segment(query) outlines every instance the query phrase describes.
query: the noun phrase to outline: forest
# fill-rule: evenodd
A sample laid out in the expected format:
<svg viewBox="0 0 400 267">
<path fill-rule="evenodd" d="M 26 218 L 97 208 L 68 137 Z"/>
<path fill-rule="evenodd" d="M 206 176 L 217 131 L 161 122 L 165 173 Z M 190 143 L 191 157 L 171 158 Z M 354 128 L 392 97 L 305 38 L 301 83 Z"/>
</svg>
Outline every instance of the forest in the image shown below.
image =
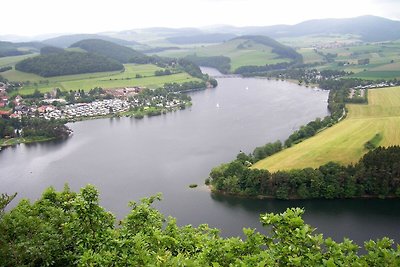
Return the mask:
<svg viewBox="0 0 400 267">
<path fill-rule="evenodd" d="M 175 218 L 166 217 L 153 207 L 155 201 L 161 200 L 161 194 L 145 198 L 138 202 L 130 201 L 130 213 L 121 220 L 117 221 L 114 215 L 99 205 L 100 195 L 94 186 L 88 185 L 81 189 L 79 193 L 74 192 L 66 185 L 61 193 L 51 187 L 45 190 L 40 198 L 34 202 L 24 199 L 8 212 L 4 208 L 12 201 L 15 195 L 2 194 L 0 198 L 0 266 L 215 266 L 400 266 L 400 248 L 393 248 L 393 240 L 383 238 L 375 241 L 371 240 L 364 243 L 362 254 L 358 245 L 346 238 L 341 242 L 337 242 L 316 232 L 313 227 L 305 223 L 302 217 L 304 210 L 299 208 L 288 208 L 285 212 L 278 214 L 271 213 L 261 214 L 260 221 L 267 231 L 265 235 L 253 229 L 243 228 L 244 238 L 234 237 L 225 238 L 220 236 L 218 229 L 214 229 L 205 224 L 194 227 L 190 225 L 179 226 Z"/>
<path fill-rule="evenodd" d="M 0 138 L 27 137 L 44 137 L 48 138 L 57 139 L 66 137 L 70 134 L 70 130 L 62 121 L 58 120 L 48 120 L 41 118 L 37 118 L 23 117 L 20 121 L 19 119 L 5 118 L 0 118 Z"/>
<path fill-rule="evenodd" d="M 52 53 L 26 59 L 17 63 L 14 68 L 20 71 L 37 74 L 43 77 L 47 77 L 95 72 L 114 71 L 123 70 L 123 65 L 114 60 L 101 55 L 79 52 L 66 52 L 68 51 L 60 53 Z"/>
<path fill-rule="evenodd" d="M 148 57 L 143 54 L 128 47 L 111 42 L 99 39 L 87 39 L 74 43 L 69 47 L 77 47 L 82 49 L 90 53 L 94 53 L 100 55 L 116 60 L 121 63 L 127 63 L 132 62 L 137 63 L 132 59 L 139 58 L 144 58 Z"/>
<path fill-rule="evenodd" d="M 400 197 L 400 146 L 392 146 L 387 148 L 379 147 L 366 153 L 355 165 L 343 166 L 334 162 L 330 162 L 315 169 L 311 168 L 289 170 L 287 171 L 279 171 L 271 174 L 268 170 L 264 170 L 254 169 L 250 167 L 253 160 L 252 156 L 239 153 L 234 161 L 213 168 L 205 184 L 211 184 L 214 191 L 238 195 L 270 197 L 280 199 L 300 199 L 323 198 L 329 199 L 338 198 L 377 197 L 381 198 L 392 197 Z"/>
</svg>

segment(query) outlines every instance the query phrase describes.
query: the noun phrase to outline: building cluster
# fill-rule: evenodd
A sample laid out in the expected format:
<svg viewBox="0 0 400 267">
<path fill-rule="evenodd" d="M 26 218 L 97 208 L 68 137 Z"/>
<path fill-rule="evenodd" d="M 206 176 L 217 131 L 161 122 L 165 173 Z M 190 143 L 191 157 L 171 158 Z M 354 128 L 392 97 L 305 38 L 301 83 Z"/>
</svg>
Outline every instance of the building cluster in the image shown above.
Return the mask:
<svg viewBox="0 0 400 267">
<path fill-rule="evenodd" d="M 0 108 L 4 108 L 7 104 L 8 102 L 8 98 L 6 90 L 7 88 L 6 89 L 6 84 L 0 82 Z"/>
<path fill-rule="evenodd" d="M 38 107 L 39 116 L 48 119 L 54 118 L 55 119 L 65 119 L 69 120 L 78 118 L 83 117 L 90 117 L 105 116 L 113 113 L 117 113 L 126 111 L 129 109 L 130 105 L 128 101 L 119 99 L 108 99 L 106 100 L 96 101 L 89 103 L 85 103 L 69 104 L 58 108 L 51 105 Z"/>
<path fill-rule="evenodd" d="M 39 117 L 47 119 L 60 119 L 73 120 L 83 118 L 106 116 L 112 114 L 116 114 L 128 111 L 130 108 L 141 107 L 146 109 L 152 106 L 160 108 L 172 109 L 182 104 L 182 101 L 175 99 L 168 101 L 162 96 L 154 96 L 141 103 L 135 98 L 117 98 L 98 100 L 87 103 L 75 103 L 67 104 L 64 99 L 46 99 L 42 100 L 43 105 L 38 106 L 34 105 L 28 105 L 24 104 L 24 100 L 21 96 L 17 96 L 14 100 L 14 112 L 8 111 L 0 114 L 8 116 L 12 118 L 21 118 L 22 116 Z"/>
</svg>

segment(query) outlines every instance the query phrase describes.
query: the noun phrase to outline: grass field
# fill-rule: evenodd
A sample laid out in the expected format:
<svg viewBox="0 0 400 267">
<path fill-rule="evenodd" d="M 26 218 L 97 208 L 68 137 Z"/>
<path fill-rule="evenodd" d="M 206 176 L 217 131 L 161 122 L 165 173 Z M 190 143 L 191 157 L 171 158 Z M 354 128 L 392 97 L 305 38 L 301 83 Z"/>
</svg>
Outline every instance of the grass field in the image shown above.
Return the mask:
<svg viewBox="0 0 400 267">
<path fill-rule="evenodd" d="M 156 66 L 148 64 L 144 65 L 125 64 L 125 71 L 121 72 L 104 72 L 84 74 L 61 76 L 46 78 L 37 75 L 11 70 L 3 73 L 3 76 L 11 81 L 30 81 L 31 85 L 25 86 L 15 94 L 29 94 L 33 93 L 35 89 L 39 89 L 42 93 L 51 91 L 53 88 L 57 87 L 63 90 L 76 90 L 78 89 L 89 90 L 95 87 L 110 88 L 133 86 L 142 86 L 150 88 L 154 88 L 162 86 L 166 83 L 173 82 L 182 83 L 188 81 L 199 80 L 186 73 L 180 73 L 163 76 L 154 76 L 154 71 L 162 69 Z M 143 78 L 135 78 L 136 74 L 140 74 Z"/>
<path fill-rule="evenodd" d="M 27 58 L 32 57 L 37 55 L 39 54 L 29 54 L 25 55 L 16 56 L 4 57 L 0 57 L 0 67 L 11 66 L 13 66 L 18 62 Z"/>
<path fill-rule="evenodd" d="M 373 138 L 376 134 L 380 134 L 382 138 L 379 145 L 383 146 L 396 145 L 400 145 L 400 87 L 369 90 L 368 95 L 369 101 L 369 105 L 347 105 L 349 112 L 347 118 L 341 122 L 302 142 L 292 147 L 282 151 L 255 164 L 253 168 L 267 169 L 271 171 L 310 167 L 317 167 L 331 161 L 348 164 L 357 162 L 367 151 L 364 147 L 365 143 Z"/>
<path fill-rule="evenodd" d="M 315 52 L 313 48 L 301 48 L 296 51 L 299 53 L 303 56 L 303 60 L 305 64 L 315 63 L 318 62 L 322 62 L 324 61 L 322 57 L 318 54 Z"/>
<path fill-rule="evenodd" d="M 216 45 L 200 46 L 188 48 L 188 47 L 177 50 L 170 50 L 156 53 L 161 56 L 176 57 L 182 57 L 195 54 L 198 56 L 228 56 L 231 60 L 231 69 L 232 71 L 241 66 L 250 65 L 255 65 L 259 66 L 267 64 L 273 64 L 281 62 L 288 62 L 290 59 L 278 58 L 277 54 L 273 53 L 272 52 L 270 47 L 249 40 L 241 39 L 234 39 L 221 44 Z"/>
</svg>

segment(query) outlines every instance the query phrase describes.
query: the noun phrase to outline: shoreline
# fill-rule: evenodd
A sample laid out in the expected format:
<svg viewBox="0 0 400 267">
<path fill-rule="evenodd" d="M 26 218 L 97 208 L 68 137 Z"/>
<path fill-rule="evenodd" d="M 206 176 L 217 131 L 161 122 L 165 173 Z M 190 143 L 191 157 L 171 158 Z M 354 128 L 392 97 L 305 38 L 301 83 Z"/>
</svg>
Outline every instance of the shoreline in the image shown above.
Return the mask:
<svg viewBox="0 0 400 267">
<path fill-rule="evenodd" d="M 229 196 L 237 198 L 246 199 L 254 199 L 265 200 L 267 199 L 272 200 L 287 201 L 310 200 L 314 201 L 317 200 L 351 200 L 358 199 L 371 200 L 375 200 L 382 199 L 380 200 L 394 199 L 400 199 L 400 196 L 393 195 L 382 197 L 381 197 L 377 195 L 367 195 L 351 197 L 335 198 L 305 198 L 291 197 L 287 199 L 282 199 L 271 196 L 263 195 L 256 195 L 254 196 L 250 195 L 246 195 L 238 193 L 229 193 L 225 191 L 215 190 L 212 185 L 206 185 L 204 186 L 208 189 L 206 190 L 212 194 L 225 196 Z"/>
</svg>

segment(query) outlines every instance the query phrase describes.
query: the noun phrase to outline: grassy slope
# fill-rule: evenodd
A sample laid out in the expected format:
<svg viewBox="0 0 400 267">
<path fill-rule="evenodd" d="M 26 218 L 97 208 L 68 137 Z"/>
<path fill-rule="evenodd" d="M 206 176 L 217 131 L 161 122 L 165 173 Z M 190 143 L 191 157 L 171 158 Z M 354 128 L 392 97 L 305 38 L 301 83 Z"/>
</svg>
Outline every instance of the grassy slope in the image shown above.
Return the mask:
<svg viewBox="0 0 400 267">
<path fill-rule="evenodd" d="M 5 57 L 1 57 L 0 60 L 0 67 L 11 66 L 13 66 L 18 62 L 30 57 L 36 56 L 39 54 L 29 54 L 25 55 L 15 56 Z"/>
<path fill-rule="evenodd" d="M 278 58 L 276 54 L 271 52 L 271 48 L 270 47 L 247 40 L 241 39 L 235 39 L 221 44 L 204 46 L 199 47 L 185 48 L 178 50 L 169 50 L 157 54 L 161 56 L 176 57 L 183 57 L 187 55 L 195 54 L 198 56 L 220 56 L 222 55 L 231 58 L 231 70 L 234 70 L 241 66 L 250 65 L 257 65 L 259 66 L 267 64 L 273 64 L 281 62 L 288 62 L 290 59 Z M 243 43 L 245 47 L 240 49 L 237 47 Z"/>
<path fill-rule="evenodd" d="M 154 65 L 143 65 L 125 64 L 125 72 L 106 72 L 83 74 L 62 76 L 47 78 L 32 74 L 25 73 L 13 70 L 2 73 L 4 77 L 12 81 L 25 81 L 29 80 L 33 85 L 36 81 L 37 85 L 26 86 L 17 93 L 24 94 L 30 94 L 37 88 L 42 92 L 47 92 L 52 90 L 53 88 L 58 87 L 63 90 L 75 90 L 80 89 L 89 90 L 95 87 L 110 88 L 129 86 L 143 86 L 153 88 L 161 86 L 169 82 L 175 82 L 179 83 L 188 81 L 197 80 L 186 73 L 181 73 L 165 76 L 154 76 L 154 72 L 160 68 Z M 135 78 L 136 74 L 140 74 L 144 78 L 137 79 Z M 50 82 L 47 84 L 39 82 L 46 80 Z"/>
<path fill-rule="evenodd" d="M 301 143 L 265 159 L 255 164 L 254 168 L 265 168 L 271 171 L 286 169 L 313 167 L 317 167 L 330 161 L 346 164 L 357 162 L 361 156 L 367 152 L 363 145 L 378 133 L 382 134 L 383 138 L 379 145 L 387 146 L 391 145 L 400 144 L 400 87 L 392 88 L 369 90 L 369 105 L 348 105 L 349 113 L 347 118 L 343 121 L 309 139 L 306 140 Z"/>
</svg>

